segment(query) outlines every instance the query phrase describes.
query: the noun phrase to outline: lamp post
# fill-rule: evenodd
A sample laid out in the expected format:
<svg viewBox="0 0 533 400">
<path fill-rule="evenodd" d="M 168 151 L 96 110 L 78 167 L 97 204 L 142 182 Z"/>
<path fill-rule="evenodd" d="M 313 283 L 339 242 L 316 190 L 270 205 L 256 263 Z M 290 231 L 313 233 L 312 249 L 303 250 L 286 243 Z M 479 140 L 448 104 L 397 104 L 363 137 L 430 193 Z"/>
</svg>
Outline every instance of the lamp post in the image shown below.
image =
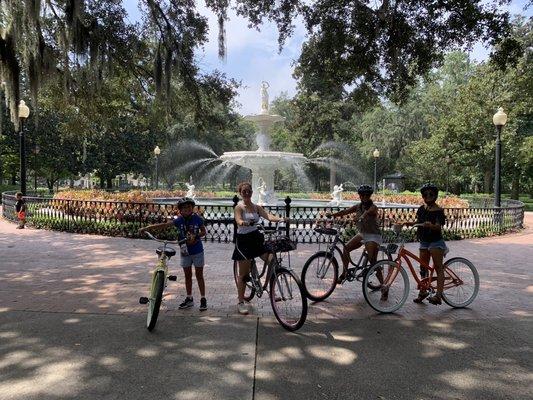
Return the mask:
<svg viewBox="0 0 533 400">
<path fill-rule="evenodd" d="M 40 151 L 40 147 L 36 144 L 34 148 L 34 185 L 35 195 L 37 196 L 37 155 L 38 155 Z"/>
<path fill-rule="evenodd" d="M 377 148 L 373 151 L 374 163 L 374 191 L 378 190 L 377 189 L 377 159 L 379 158 L 380 154 L 379 150 Z"/>
<path fill-rule="evenodd" d="M 448 155 L 446 155 L 445 160 L 447 168 L 446 171 L 446 196 L 448 196 L 449 192 L 449 172 L 451 161 L 451 157 Z"/>
<path fill-rule="evenodd" d="M 25 143 L 24 122 L 28 117 L 30 113 L 29 107 L 25 104 L 24 100 L 20 100 L 18 108 L 19 117 L 20 121 L 19 136 L 20 165 L 20 190 L 23 195 L 26 195 L 26 156 Z"/>
<path fill-rule="evenodd" d="M 155 173 L 155 188 L 158 189 L 158 173 L 159 175 L 158 166 L 158 159 L 161 152 L 161 151 L 158 145 L 154 148 L 155 162 L 156 160 Z"/>
<path fill-rule="evenodd" d="M 495 170 L 495 184 L 494 182 L 495 190 L 495 202 L 494 204 L 498 209 L 501 205 L 501 179 L 500 175 L 501 165 L 501 132 L 503 127 L 507 121 L 507 116 L 504 112 L 502 107 L 500 107 L 493 117 L 493 123 L 496 128 Z"/>
</svg>

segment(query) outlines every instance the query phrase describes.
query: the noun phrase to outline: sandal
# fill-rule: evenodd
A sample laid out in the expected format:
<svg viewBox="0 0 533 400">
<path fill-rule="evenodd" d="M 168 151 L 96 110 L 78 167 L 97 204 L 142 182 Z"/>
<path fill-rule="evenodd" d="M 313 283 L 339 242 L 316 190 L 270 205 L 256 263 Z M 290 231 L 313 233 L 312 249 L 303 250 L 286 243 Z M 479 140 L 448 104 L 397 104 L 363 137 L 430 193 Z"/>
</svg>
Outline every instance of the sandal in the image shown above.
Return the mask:
<svg viewBox="0 0 533 400">
<path fill-rule="evenodd" d="M 429 292 L 427 291 L 420 291 L 417 298 L 413 299 L 414 302 L 419 304 L 423 303 L 423 300 L 429 296 Z"/>
<path fill-rule="evenodd" d="M 437 295 L 432 296 L 428 298 L 428 302 L 434 305 L 441 305 L 442 303 L 441 296 L 437 294 Z"/>
</svg>

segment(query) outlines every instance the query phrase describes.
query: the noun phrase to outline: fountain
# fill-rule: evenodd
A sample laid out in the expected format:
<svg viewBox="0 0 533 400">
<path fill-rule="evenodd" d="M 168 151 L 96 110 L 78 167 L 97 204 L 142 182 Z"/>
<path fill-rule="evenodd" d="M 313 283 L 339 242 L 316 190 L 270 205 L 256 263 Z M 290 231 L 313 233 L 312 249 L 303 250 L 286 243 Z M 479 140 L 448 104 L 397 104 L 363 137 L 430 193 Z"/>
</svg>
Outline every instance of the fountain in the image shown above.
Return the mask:
<svg viewBox="0 0 533 400">
<path fill-rule="evenodd" d="M 269 84 L 263 80 L 261 88 L 261 114 L 245 116 L 245 119 L 254 122 L 258 125 L 259 130 L 256 134 L 256 142 L 258 146 L 257 151 L 243 151 L 225 152 L 220 158 L 221 160 L 247 168 L 252 171 L 252 187 L 254 191 L 251 201 L 258 202 L 260 199 L 263 204 L 276 204 L 277 198 L 274 189 L 274 171 L 283 168 L 292 168 L 308 161 L 302 153 L 294 153 L 274 151 L 270 151 L 270 146 L 271 140 L 269 132 L 269 128 L 276 122 L 283 121 L 284 117 L 269 113 L 269 107 L 268 92 Z"/>
</svg>

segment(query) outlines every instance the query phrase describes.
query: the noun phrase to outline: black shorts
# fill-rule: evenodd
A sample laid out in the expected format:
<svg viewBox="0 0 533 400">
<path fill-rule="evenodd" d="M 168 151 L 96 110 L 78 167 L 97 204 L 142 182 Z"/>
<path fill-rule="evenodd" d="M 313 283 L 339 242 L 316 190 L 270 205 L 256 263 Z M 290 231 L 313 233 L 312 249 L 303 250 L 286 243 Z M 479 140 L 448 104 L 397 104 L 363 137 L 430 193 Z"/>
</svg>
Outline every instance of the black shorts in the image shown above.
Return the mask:
<svg viewBox="0 0 533 400">
<path fill-rule="evenodd" d="M 233 253 L 232 260 L 250 260 L 259 256 L 267 252 L 264 245 L 264 237 L 262 233 L 257 230 L 246 234 L 236 234 L 236 245 L 235 249 Z"/>
</svg>

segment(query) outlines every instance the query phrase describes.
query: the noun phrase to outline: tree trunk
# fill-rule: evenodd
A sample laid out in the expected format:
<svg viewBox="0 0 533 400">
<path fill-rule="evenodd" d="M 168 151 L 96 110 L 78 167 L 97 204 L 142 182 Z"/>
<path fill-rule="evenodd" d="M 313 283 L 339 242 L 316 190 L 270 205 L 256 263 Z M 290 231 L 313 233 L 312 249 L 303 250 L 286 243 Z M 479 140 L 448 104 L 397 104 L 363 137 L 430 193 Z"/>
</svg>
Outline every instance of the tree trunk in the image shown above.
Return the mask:
<svg viewBox="0 0 533 400">
<path fill-rule="evenodd" d="M 48 179 L 46 179 L 47 187 L 49 191 L 49 194 L 53 194 L 53 189 L 54 181 L 52 181 Z"/>
<path fill-rule="evenodd" d="M 488 193 L 487 194 L 492 192 L 493 182 L 493 173 L 492 169 L 486 169 L 484 173 L 484 193 Z"/>
<path fill-rule="evenodd" d="M 519 200 L 520 178 L 520 171 L 516 168 L 513 174 L 512 182 L 511 195 L 511 199 L 518 200 Z"/>
<path fill-rule="evenodd" d="M 99 178 L 100 183 L 99 181 L 99 183 L 100 189 L 104 189 L 104 179 L 101 175 Z"/>
<path fill-rule="evenodd" d="M 16 185 L 16 174 L 14 173 L 12 173 L 11 178 L 11 185 L 14 185 L 12 186 Z"/>
<path fill-rule="evenodd" d="M 113 185 L 112 184 L 112 179 L 111 177 L 107 177 L 106 180 L 106 189 L 112 189 Z"/>
</svg>

